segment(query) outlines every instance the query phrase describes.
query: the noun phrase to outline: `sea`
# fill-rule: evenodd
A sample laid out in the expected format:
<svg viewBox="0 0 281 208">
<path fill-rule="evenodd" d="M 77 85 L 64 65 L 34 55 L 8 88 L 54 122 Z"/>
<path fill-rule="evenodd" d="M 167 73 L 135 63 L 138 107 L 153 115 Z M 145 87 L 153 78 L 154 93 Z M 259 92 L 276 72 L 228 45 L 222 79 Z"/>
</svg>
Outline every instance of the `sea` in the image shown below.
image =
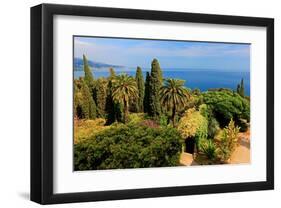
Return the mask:
<svg viewBox="0 0 281 208">
<path fill-rule="evenodd" d="M 188 88 L 193 89 L 197 88 L 201 91 L 206 91 L 211 88 L 228 88 L 236 91 L 237 86 L 240 82 L 243 77 L 244 81 L 244 86 L 246 95 L 250 96 L 250 72 L 240 71 L 225 71 L 210 69 L 211 70 L 206 69 L 202 70 L 194 69 L 162 69 L 163 77 L 166 78 L 171 78 L 185 80 L 185 86 Z M 108 77 L 109 73 L 108 69 L 96 69 L 92 70 L 94 78 L 104 77 Z M 120 70 L 115 70 L 116 74 L 120 74 L 125 73 L 131 76 L 135 77 L 135 71 L 126 69 L 122 70 L 118 69 Z M 84 77 L 84 71 L 74 71 L 74 78 Z M 146 72 L 151 70 L 143 70 L 144 80 L 146 76 Z"/>
</svg>

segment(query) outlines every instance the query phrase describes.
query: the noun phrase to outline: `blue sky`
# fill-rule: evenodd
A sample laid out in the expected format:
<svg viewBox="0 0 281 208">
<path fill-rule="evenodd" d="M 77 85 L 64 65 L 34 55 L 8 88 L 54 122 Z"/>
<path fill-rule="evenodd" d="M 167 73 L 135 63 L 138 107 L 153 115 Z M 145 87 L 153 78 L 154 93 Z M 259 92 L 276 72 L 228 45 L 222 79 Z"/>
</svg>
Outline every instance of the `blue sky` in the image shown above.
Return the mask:
<svg viewBox="0 0 281 208">
<path fill-rule="evenodd" d="M 140 39 L 105 38 L 85 37 L 74 37 L 74 57 L 81 58 L 84 54 L 91 60 L 105 63 L 130 67 L 140 66 L 145 68 L 149 68 L 153 58 L 157 58 L 160 62 L 161 68 L 176 68 L 199 69 L 208 69 L 230 71 L 250 71 L 250 44 L 244 44 L 217 43 L 207 42 L 177 41 L 146 40 Z"/>
</svg>

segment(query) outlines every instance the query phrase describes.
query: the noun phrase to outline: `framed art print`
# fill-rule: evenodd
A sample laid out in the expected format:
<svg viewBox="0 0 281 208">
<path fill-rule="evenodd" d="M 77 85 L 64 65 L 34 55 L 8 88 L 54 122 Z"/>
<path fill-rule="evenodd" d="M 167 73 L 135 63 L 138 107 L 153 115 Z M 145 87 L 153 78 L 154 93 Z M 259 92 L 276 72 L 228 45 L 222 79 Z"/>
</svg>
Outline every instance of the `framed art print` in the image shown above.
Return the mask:
<svg viewBox="0 0 281 208">
<path fill-rule="evenodd" d="M 31 200 L 43 204 L 156 197 L 273 189 L 274 185 L 274 20 L 269 18 L 231 16 L 140 10 L 62 5 L 42 4 L 31 8 Z"/>
</svg>

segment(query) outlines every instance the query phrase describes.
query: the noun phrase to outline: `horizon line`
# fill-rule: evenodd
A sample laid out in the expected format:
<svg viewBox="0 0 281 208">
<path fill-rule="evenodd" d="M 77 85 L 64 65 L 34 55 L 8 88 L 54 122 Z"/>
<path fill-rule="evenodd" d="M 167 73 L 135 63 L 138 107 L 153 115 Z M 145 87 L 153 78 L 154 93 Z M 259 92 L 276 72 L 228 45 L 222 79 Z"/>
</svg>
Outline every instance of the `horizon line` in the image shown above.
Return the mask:
<svg viewBox="0 0 281 208">
<path fill-rule="evenodd" d="M 214 67 L 208 68 L 199 68 L 181 67 L 162 67 L 161 65 L 161 69 L 176 69 L 187 70 L 191 70 L 196 71 L 194 70 L 209 71 L 213 71 L 238 72 L 250 72 L 250 70 L 248 69 L 228 69 L 226 70 L 222 68 L 212 68 Z M 128 71 L 133 71 L 134 68 L 140 67 L 143 71 L 147 71 L 152 68 L 150 67 L 145 67 L 137 65 L 135 66 L 131 66 L 121 65 L 109 63 L 102 62 L 98 61 L 94 61 L 90 59 L 87 60 L 95 63 L 106 64 L 110 66 L 106 67 L 95 67 L 89 66 L 92 68 L 99 69 L 103 69 L 101 70 L 112 68 L 116 70 L 124 68 L 132 68 Z M 73 59 L 82 59 L 78 57 L 77 57 L 73 57 Z M 74 71 L 82 71 L 80 70 L 75 70 L 74 64 L 73 67 Z M 143 70 L 144 69 L 149 69 L 147 70 Z"/>
</svg>

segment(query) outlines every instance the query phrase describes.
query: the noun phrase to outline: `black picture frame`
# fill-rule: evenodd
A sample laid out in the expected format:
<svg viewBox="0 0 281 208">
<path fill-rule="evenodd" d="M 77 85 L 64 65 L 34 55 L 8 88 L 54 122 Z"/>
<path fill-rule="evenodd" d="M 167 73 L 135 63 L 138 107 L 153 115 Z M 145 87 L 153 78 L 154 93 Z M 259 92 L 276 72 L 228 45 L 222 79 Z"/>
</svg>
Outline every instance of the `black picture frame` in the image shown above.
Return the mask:
<svg viewBox="0 0 281 208">
<path fill-rule="evenodd" d="M 47 4 L 42 4 L 31 8 L 31 188 L 31 200 L 38 203 L 45 204 L 79 202 L 109 200 L 155 197 L 218 193 L 274 189 L 274 19 L 268 18 L 247 17 L 204 14 L 186 13 L 127 9 L 95 7 Z M 65 15 L 118 18 L 145 20 L 155 20 L 179 22 L 205 23 L 231 25 L 258 26 L 266 27 L 267 39 L 266 46 L 266 65 L 267 69 L 266 86 L 267 98 L 266 153 L 266 181 L 261 181 L 241 183 L 218 184 L 212 185 L 199 185 L 175 187 L 137 189 L 75 193 L 70 193 L 54 194 L 53 191 L 53 86 L 53 15 Z"/>
</svg>

